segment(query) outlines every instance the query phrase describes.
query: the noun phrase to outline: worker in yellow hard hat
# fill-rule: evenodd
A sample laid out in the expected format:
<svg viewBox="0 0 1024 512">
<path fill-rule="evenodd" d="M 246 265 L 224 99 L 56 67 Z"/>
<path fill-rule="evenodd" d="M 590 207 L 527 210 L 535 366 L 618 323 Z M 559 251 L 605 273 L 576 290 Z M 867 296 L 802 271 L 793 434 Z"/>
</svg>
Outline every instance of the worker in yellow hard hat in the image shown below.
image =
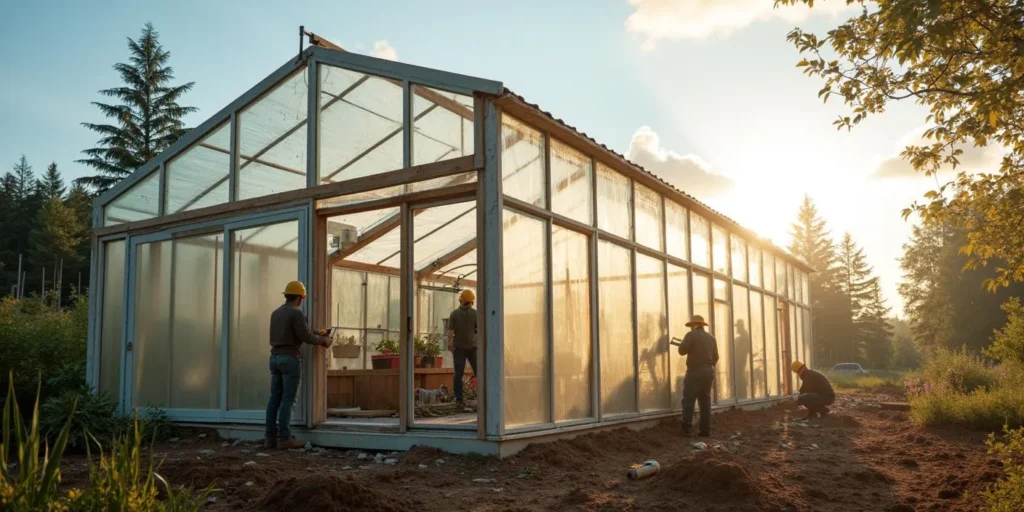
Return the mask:
<svg viewBox="0 0 1024 512">
<path fill-rule="evenodd" d="M 476 366 L 477 358 L 478 318 L 477 312 L 473 305 L 475 301 L 475 295 L 472 290 L 465 289 L 459 295 L 459 306 L 449 315 L 446 337 L 448 350 L 452 352 L 454 363 L 454 380 L 453 385 L 456 402 L 456 409 L 460 411 L 465 409 L 463 391 L 463 376 L 467 360 L 473 369 L 474 376 L 479 377 Z"/>
<path fill-rule="evenodd" d="M 320 346 L 331 346 L 331 333 L 328 329 L 322 334 L 314 333 L 309 327 L 306 315 L 299 307 L 306 296 L 305 285 L 299 281 L 291 281 L 284 288 L 285 303 L 279 307 L 270 316 L 270 337 L 271 353 L 269 366 L 271 375 L 271 392 L 266 414 L 265 444 L 267 448 L 300 448 L 304 445 L 292 436 L 290 430 L 290 420 L 301 376 L 301 347 L 303 343 Z"/>
<path fill-rule="evenodd" d="M 827 377 L 820 372 L 810 369 L 803 363 L 795 360 L 791 365 L 792 371 L 798 375 L 802 381 L 797 401 L 808 410 L 807 420 L 813 419 L 817 416 L 823 417 L 829 413 L 828 406 L 833 404 L 835 400 L 835 392 Z"/>
</svg>

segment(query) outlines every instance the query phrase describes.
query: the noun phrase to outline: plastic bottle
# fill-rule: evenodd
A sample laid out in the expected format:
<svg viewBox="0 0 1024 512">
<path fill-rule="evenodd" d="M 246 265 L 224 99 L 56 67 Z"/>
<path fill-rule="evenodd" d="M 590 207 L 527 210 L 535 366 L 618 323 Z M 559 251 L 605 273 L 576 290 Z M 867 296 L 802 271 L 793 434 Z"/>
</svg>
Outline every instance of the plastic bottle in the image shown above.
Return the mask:
<svg viewBox="0 0 1024 512">
<path fill-rule="evenodd" d="M 643 464 L 635 465 L 627 472 L 627 477 L 632 480 L 636 480 L 646 478 L 657 474 L 660 470 L 660 464 L 654 460 L 646 460 Z"/>
</svg>

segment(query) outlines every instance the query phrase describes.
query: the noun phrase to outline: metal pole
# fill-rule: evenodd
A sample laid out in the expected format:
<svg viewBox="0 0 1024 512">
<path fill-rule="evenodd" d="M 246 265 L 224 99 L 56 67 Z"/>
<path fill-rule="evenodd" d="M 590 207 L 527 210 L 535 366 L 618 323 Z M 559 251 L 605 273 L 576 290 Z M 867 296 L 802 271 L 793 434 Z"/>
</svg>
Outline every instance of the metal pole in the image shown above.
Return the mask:
<svg viewBox="0 0 1024 512">
<path fill-rule="evenodd" d="M 41 300 L 45 298 L 45 267 L 42 267 L 42 275 L 41 292 L 41 296 L 40 298 Z"/>
<path fill-rule="evenodd" d="M 18 265 L 18 271 L 16 276 L 17 286 L 17 290 L 14 298 L 20 299 L 22 295 L 22 288 L 23 284 L 22 279 L 22 256 L 23 255 L 19 254 Z"/>
<path fill-rule="evenodd" d="M 27 271 L 22 271 L 21 274 L 20 282 L 19 287 L 19 299 L 25 298 L 24 297 L 24 287 L 25 281 L 27 277 Z"/>
</svg>

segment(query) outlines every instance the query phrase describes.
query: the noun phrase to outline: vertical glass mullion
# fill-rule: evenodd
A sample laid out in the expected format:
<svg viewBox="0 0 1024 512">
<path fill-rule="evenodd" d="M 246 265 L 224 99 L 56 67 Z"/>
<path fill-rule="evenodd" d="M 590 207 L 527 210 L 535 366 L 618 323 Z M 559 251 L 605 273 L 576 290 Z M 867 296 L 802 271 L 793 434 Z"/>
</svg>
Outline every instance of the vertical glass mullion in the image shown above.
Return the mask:
<svg viewBox="0 0 1024 512">
<path fill-rule="evenodd" d="M 306 132 L 307 138 L 307 163 L 306 170 L 307 188 L 315 187 L 319 182 L 319 143 L 318 139 L 320 90 L 319 67 L 316 60 L 311 58 L 307 65 L 307 116 L 306 120 L 307 126 Z"/>
<path fill-rule="evenodd" d="M 229 152 L 229 189 L 229 202 L 237 201 L 238 175 L 239 144 L 238 135 L 238 119 L 237 112 L 232 112 L 230 117 L 229 136 L 230 143 Z"/>
</svg>

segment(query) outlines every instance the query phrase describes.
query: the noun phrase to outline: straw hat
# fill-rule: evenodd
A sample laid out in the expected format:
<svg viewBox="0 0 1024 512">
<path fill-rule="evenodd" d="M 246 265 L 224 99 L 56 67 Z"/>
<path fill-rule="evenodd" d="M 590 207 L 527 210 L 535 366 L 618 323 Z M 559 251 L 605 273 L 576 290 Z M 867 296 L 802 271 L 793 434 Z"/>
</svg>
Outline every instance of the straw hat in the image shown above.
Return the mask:
<svg viewBox="0 0 1024 512">
<path fill-rule="evenodd" d="M 690 328 L 698 326 L 708 326 L 708 323 L 704 319 L 702 315 L 694 315 L 691 320 L 692 321 L 685 323 L 686 327 L 690 327 Z"/>
</svg>

